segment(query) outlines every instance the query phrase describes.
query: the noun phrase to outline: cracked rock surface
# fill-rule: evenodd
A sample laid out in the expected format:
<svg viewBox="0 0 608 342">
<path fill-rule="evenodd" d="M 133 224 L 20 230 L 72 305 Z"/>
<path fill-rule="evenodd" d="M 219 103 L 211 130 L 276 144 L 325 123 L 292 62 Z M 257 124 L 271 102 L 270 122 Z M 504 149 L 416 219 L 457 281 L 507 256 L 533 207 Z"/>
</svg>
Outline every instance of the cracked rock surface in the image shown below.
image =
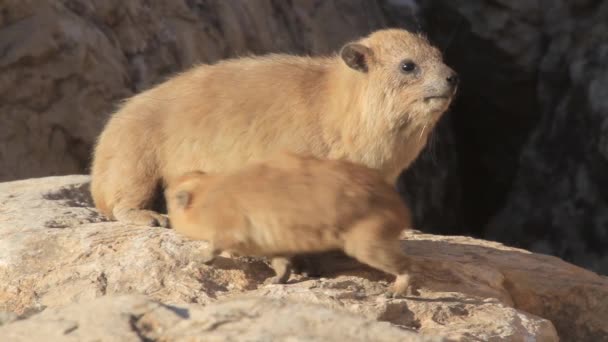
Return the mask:
<svg viewBox="0 0 608 342">
<path fill-rule="evenodd" d="M 197 341 L 213 342 L 228 341 L 328 341 L 348 340 L 353 341 L 385 341 L 438 342 L 447 340 L 440 337 L 421 335 L 391 326 L 385 322 L 379 322 L 318 305 L 283 300 L 249 297 L 243 297 L 220 301 L 203 307 L 194 305 L 166 305 L 139 295 L 124 295 L 99 298 L 85 303 L 50 309 L 27 320 L 19 321 L 0 328 L 0 334 L 11 341 L 74 341 L 93 340 L 116 341 Z"/>
<path fill-rule="evenodd" d="M 196 261 L 207 244 L 201 241 L 190 241 L 169 229 L 143 227 L 105 221 L 93 208 L 88 190 L 89 176 L 61 176 L 0 183 L 0 323 L 4 323 L 0 334 L 39 333 L 28 327 L 39 325 L 49 329 L 49 335 L 68 339 L 74 333 L 73 326 L 87 317 L 73 313 L 80 310 L 103 320 L 120 320 L 126 334 L 133 334 L 121 313 L 142 312 L 131 308 L 142 306 L 187 308 L 216 318 L 230 315 L 221 310 L 251 310 L 252 305 L 271 308 L 262 313 L 263 319 L 239 318 L 233 329 L 253 334 L 252 341 L 264 341 L 266 333 L 279 338 L 284 332 L 280 326 L 260 321 L 291 317 L 286 322 L 293 325 L 295 340 L 322 338 L 335 333 L 324 328 L 322 322 L 327 321 L 347 335 L 376 322 L 384 322 L 388 334 L 405 334 L 413 338 L 438 337 L 466 341 L 523 341 L 530 338 L 543 341 L 572 340 L 600 340 L 608 334 L 608 282 L 606 278 L 553 257 L 507 247 L 497 243 L 462 237 L 446 237 L 410 232 L 404 234 L 402 244 L 404 250 L 423 270 L 415 279 L 421 295 L 396 299 L 384 297 L 384 293 L 392 280 L 390 276 L 375 271 L 339 254 L 326 254 L 322 268 L 323 278 L 306 278 L 295 274 L 286 285 L 266 285 L 262 283 L 274 274 L 265 261 L 253 258 L 221 256 L 209 266 Z M 151 340 L 172 340 L 200 334 L 201 324 L 195 316 L 185 319 L 167 309 L 157 309 L 160 313 L 149 325 Z M 237 340 L 232 329 L 213 330 L 216 340 Z M 312 328 L 299 331 L 300 320 L 310 320 Z M 109 333 L 101 322 L 94 334 Z M 354 325 L 351 330 L 339 328 L 341 324 Z M 136 300 L 130 295 L 145 296 Z M 291 312 L 291 307 L 304 308 Z M 33 334 L 29 340 L 38 340 Z"/>
</svg>

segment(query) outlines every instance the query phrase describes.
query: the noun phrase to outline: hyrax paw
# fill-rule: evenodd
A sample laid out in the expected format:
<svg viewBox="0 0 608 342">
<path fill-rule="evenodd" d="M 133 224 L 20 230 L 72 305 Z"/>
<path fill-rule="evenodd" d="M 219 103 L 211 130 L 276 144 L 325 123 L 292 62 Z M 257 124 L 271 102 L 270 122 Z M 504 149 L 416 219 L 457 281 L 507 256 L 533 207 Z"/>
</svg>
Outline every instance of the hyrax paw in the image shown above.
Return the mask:
<svg viewBox="0 0 608 342">
<path fill-rule="evenodd" d="M 409 296 L 420 296 L 420 292 L 419 291 L 416 287 L 412 286 L 410 286 L 407 291 L 406 294 Z"/>
<path fill-rule="evenodd" d="M 405 298 L 406 294 L 396 292 L 392 290 L 389 290 L 384 293 L 384 297 L 390 299 L 396 299 Z"/>
<path fill-rule="evenodd" d="M 387 292 L 387 296 L 391 298 L 397 298 L 407 296 L 415 295 L 419 295 L 417 288 L 413 285 L 412 277 L 408 274 L 402 274 L 397 276 L 394 283 L 391 287 Z"/>
<path fill-rule="evenodd" d="M 210 265 L 215 259 L 219 253 L 219 252 L 210 248 L 208 248 L 202 252 L 198 258 L 199 262 L 206 265 Z"/>
<path fill-rule="evenodd" d="M 206 256 L 202 256 L 199 260 L 200 263 L 207 265 L 211 265 L 215 259 L 215 258 L 210 256 L 204 255 Z"/>
<path fill-rule="evenodd" d="M 321 275 L 320 267 L 317 265 L 316 260 L 313 260 L 313 257 L 300 257 L 293 262 L 292 267 L 292 273 L 308 278 L 319 278 Z"/>
<path fill-rule="evenodd" d="M 292 273 L 306 278 L 319 278 L 321 274 L 317 271 L 303 268 L 295 268 L 295 266 L 292 270 Z"/>
<path fill-rule="evenodd" d="M 312 268 L 306 267 L 299 270 L 298 271 L 300 272 L 293 272 L 307 278 L 320 278 L 322 274 L 318 268 Z"/>
<path fill-rule="evenodd" d="M 170 226 L 169 219 L 166 217 L 160 214 L 156 214 L 149 219 L 148 225 L 152 227 L 156 227 L 169 228 Z"/>
<path fill-rule="evenodd" d="M 156 212 L 148 210 L 130 209 L 120 208 L 116 208 L 113 212 L 115 218 L 119 221 L 131 224 L 153 227 L 160 227 L 169 228 L 169 219 L 165 216 Z"/>
<path fill-rule="evenodd" d="M 170 228 L 170 221 L 167 216 L 161 215 L 159 213 L 159 217 L 157 217 L 157 223 L 159 227 L 166 228 Z"/>
<path fill-rule="evenodd" d="M 407 289 L 403 290 L 396 290 L 392 288 L 388 290 L 384 293 L 385 298 L 397 299 L 404 298 L 408 296 L 419 296 L 420 294 L 418 290 L 418 289 L 413 286 L 408 286 Z"/>
<path fill-rule="evenodd" d="M 264 285 L 269 285 L 284 284 L 287 282 L 281 278 L 283 277 L 275 276 L 274 277 L 268 278 L 264 283 Z"/>
</svg>

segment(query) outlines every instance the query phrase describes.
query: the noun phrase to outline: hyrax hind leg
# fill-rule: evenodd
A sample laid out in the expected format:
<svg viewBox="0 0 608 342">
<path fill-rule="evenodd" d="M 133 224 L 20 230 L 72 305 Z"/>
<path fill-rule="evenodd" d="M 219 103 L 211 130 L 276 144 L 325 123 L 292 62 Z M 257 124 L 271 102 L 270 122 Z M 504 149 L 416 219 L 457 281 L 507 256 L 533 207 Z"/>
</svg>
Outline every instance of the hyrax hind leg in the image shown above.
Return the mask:
<svg viewBox="0 0 608 342">
<path fill-rule="evenodd" d="M 108 198 L 108 203 L 112 209 L 111 215 L 118 221 L 137 225 L 152 226 L 169 227 L 169 222 L 168 218 L 155 211 L 151 210 L 155 197 L 159 195 L 159 180 L 154 174 L 138 171 L 138 165 L 129 165 L 129 161 L 123 161 L 128 165 L 123 165 L 121 169 L 111 170 L 112 174 L 105 180 L 103 186 L 110 188 L 105 191 Z M 154 166 L 148 166 L 153 170 Z"/>
<path fill-rule="evenodd" d="M 388 223 L 379 218 L 369 218 L 359 222 L 346 234 L 344 250 L 346 254 L 368 265 L 385 272 L 397 276 L 394 283 L 388 294 L 392 296 L 399 296 L 409 294 L 415 291 L 411 284 L 411 275 L 408 273 L 411 269 L 411 261 L 402 251 L 399 244 L 398 235 L 393 233 L 398 228 L 382 226 L 385 224 L 396 224 L 394 223 Z"/>
<path fill-rule="evenodd" d="M 198 261 L 204 264 L 210 265 L 216 258 L 221 252 L 221 250 L 217 249 L 215 245 L 212 241 L 209 241 L 208 244 L 207 248 L 202 251 L 200 255 L 200 259 Z"/>
<path fill-rule="evenodd" d="M 267 283 L 274 284 L 282 284 L 286 283 L 289 278 L 291 274 L 292 268 L 290 259 L 285 257 L 274 257 L 271 261 L 271 265 L 276 274 L 276 275 L 268 280 Z"/>
<path fill-rule="evenodd" d="M 157 227 L 162 227 L 169 228 L 169 220 L 163 215 L 151 210 L 144 210 L 140 209 L 128 208 L 116 207 L 113 211 L 113 215 L 117 221 L 133 224 L 146 226 Z"/>
<path fill-rule="evenodd" d="M 151 207 L 157 192 L 157 184 L 154 180 L 144 179 L 138 179 L 128 184 L 124 184 L 120 191 L 120 195 L 113 208 L 112 214 L 116 220 L 128 223 L 156 227 L 156 226 L 165 227 L 169 227 L 169 222 L 168 218 L 153 210 L 145 209 Z"/>
</svg>

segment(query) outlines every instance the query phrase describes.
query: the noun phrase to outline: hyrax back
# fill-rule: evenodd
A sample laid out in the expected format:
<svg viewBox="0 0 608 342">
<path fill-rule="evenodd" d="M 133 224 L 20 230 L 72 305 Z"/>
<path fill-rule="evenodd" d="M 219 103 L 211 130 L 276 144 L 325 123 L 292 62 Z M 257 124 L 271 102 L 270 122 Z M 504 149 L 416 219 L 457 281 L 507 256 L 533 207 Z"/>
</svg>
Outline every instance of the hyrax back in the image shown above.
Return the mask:
<svg viewBox="0 0 608 342">
<path fill-rule="evenodd" d="M 424 38 L 403 30 L 390 29 L 377 31 L 364 38 L 344 45 L 338 55 L 314 58 L 283 55 L 270 55 L 227 60 L 211 65 L 200 65 L 130 99 L 110 119 L 99 138 L 95 150 L 92 168 L 92 195 L 98 209 L 107 216 L 125 222 L 152 225 L 167 225 L 166 218 L 151 210 L 156 190 L 163 187 L 167 180 L 190 171 L 220 172 L 233 171 L 251 161 L 260 160 L 280 150 L 308 153 L 322 158 L 350 160 L 378 170 L 384 179 L 393 183 L 401 171 L 409 166 L 425 145 L 429 133 L 442 113 L 447 109 L 456 90 L 457 79 L 455 73 L 443 63 L 441 53 Z"/>
<path fill-rule="evenodd" d="M 408 286 L 408 259 L 400 250 L 398 237 L 409 217 L 409 212 L 396 192 L 376 170 L 345 161 L 326 160 L 289 153 L 282 153 L 266 161 L 250 164 L 238 171 L 229 173 L 207 174 L 200 172 L 191 172 L 170 183 L 166 195 L 171 225 L 177 231 L 191 238 L 206 240 L 211 244 L 209 260 L 222 251 L 229 251 L 244 255 L 273 257 L 273 266 L 277 272 L 276 282 L 283 282 L 290 276 L 286 257 L 307 253 L 341 250 L 360 261 L 378 269 L 397 276 L 395 292 L 404 293 Z"/>
</svg>

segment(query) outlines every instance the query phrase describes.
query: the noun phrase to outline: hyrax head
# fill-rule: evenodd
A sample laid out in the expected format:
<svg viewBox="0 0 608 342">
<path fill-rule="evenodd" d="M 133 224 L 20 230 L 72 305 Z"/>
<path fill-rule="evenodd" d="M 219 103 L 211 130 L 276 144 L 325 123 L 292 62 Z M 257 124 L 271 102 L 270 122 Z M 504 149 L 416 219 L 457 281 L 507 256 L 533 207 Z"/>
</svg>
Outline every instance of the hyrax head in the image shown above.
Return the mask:
<svg viewBox="0 0 608 342">
<path fill-rule="evenodd" d="M 386 29 L 377 31 L 360 40 L 345 44 L 339 53 L 344 63 L 351 69 L 367 79 L 367 89 L 364 97 L 369 115 L 388 115 L 386 122 L 393 126 L 411 125 L 424 126 L 434 123 L 448 107 L 456 92 L 459 79 L 457 74 L 443 62 L 441 52 L 430 44 L 423 36 L 399 29 Z"/>
<path fill-rule="evenodd" d="M 165 195 L 168 212 L 172 228 L 183 233 L 187 233 L 193 230 L 198 230 L 200 219 L 198 216 L 201 213 L 196 209 L 199 205 L 202 196 L 196 196 L 202 194 L 205 190 L 205 184 L 209 181 L 211 177 L 202 172 L 194 171 L 185 174 L 176 179 L 172 180 L 165 191 Z"/>
</svg>

